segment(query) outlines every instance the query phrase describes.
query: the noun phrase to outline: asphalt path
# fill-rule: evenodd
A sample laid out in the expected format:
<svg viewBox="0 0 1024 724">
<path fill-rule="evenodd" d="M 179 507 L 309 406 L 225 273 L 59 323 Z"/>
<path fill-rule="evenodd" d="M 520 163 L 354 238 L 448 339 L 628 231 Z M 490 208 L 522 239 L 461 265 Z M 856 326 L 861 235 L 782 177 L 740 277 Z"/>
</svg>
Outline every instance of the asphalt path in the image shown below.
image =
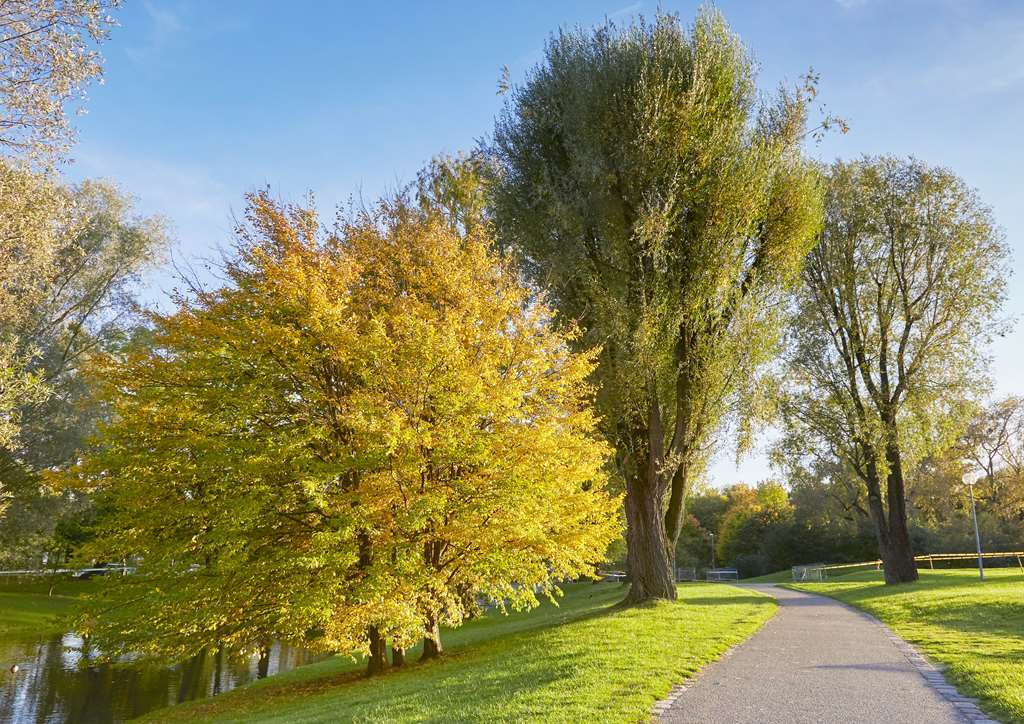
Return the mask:
<svg viewBox="0 0 1024 724">
<path fill-rule="evenodd" d="M 916 724 L 961 724 L 974 718 L 962 715 L 954 702 L 946 700 L 925 678 L 879 623 L 829 598 L 768 586 L 749 586 L 777 598 L 780 611 L 752 637 L 706 669 L 682 690 L 669 708 L 660 714 L 663 722 L 730 724 L 851 724 L 855 723 Z"/>
</svg>

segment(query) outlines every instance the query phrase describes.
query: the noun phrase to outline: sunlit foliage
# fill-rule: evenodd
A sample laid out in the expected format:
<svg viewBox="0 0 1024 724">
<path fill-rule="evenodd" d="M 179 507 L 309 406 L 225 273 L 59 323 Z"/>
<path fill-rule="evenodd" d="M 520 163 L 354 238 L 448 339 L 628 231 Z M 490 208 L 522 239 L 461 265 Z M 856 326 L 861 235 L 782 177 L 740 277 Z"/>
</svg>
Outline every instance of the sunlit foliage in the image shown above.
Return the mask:
<svg viewBox="0 0 1024 724">
<path fill-rule="evenodd" d="M 101 60 L 96 45 L 105 39 L 115 22 L 109 13 L 120 4 L 120 0 L 0 0 L 0 153 L 47 162 L 67 148 L 72 135 L 67 116 L 67 104 L 84 99 L 86 85 L 101 74 Z"/>
<path fill-rule="evenodd" d="M 856 475 L 865 492 L 867 508 L 878 531 L 880 553 L 889 583 L 916 579 L 907 523 L 905 474 L 928 453 L 952 445 L 972 410 L 965 401 L 985 391 L 987 380 L 986 344 L 1005 326 L 999 312 L 1005 295 L 1007 248 L 990 210 L 967 184 L 951 171 L 910 159 L 883 157 L 836 163 L 830 169 L 824 230 L 820 242 L 810 254 L 797 300 L 782 408 L 788 433 L 783 445 L 784 456 L 795 464 L 817 457 L 838 459 Z"/>
<path fill-rule="evenodd" d="M 581 345 L 602 345 L 597 374 L 605 434 L 615 448 L 617 469 L 625 483 L 632 600 L 676 596 L 671 563 L 688 487 L 704 467 L 731 412 L 743 426 L 763 407 L 754 382 L 756 370 L 777 352 L 780 295 L 795 277 L 820 225 L 821 199 L 816 172 L 801 153 L 814 81 L 762 101 L 757 92 L 753 59 L 716 10 L 704 9 L 690 30 L 667 13 L 620 29 L 610 23 L 593 31 L 562 31 L 549 40 L 543 62 L 510 95 L 509 105 L 497 124 L 493 152 L 499 169 L 494 216 L 503 242 L 518 250 L 527 273 L 550 292 L 563 320 L 582 326 Z"/>
<path fill-rule="evenodd" d="M 67 186 L 46 175 L 0 161 L 0 487 L 15 501 L 6 518 L 0 514 L 0 559 L 3 565 L 20 565 L 18 559 L 26 549 L 38 554 L 43 539 L 52 531 L 58 511 L 52 498 L 41 504 L 43 497 L 35 471 L 69 463 L 84 435 L 88 433 L 97 411 L 83 404 L 84 390 L 77 373 L 80 363 L 98 349 L 116 343 L 132 314 L 132 292 L 142 273 L 161 260 L 168 241 L 162 220 L 136 216 L 131 198 L 109 183 L 90 181 Z"/>
<path fill-rule="evenodd" d="M 322 650 L 371 653 L 371 670 L 382 667 L 385 641 L 401 649 L 423 635 L 437 644 L 437 624 L 457 625 L 487 600 L 516 608 L 532 606 L 562 580 L 588 574 L 618 531 L 617 500 L 605 491 L 606 446 L 597 436 L 587 380 L 595 353 L 572 354 L 569 334 L 552 330 L 549 309 L 532 299 L 507 262 L 492 252 L 485 226 L 463 234 L 443 216 L 402 199 L 346 216 L 327 231 L 312 208 L 277 205 L 265 194 L 253 195 L 223 287 L 182 300 L 174 314 L 152 316 L 152 342 L 95 366 L 96 379 L 115 416 L 77 476 L 117 508 L 85 555 L 104 560 L 134 558 L 139 572 L 118 582 L 82 626 L 108 649 L 183 657 L 207 645 L 245 650 L 278 638 Z"/>
</svg>

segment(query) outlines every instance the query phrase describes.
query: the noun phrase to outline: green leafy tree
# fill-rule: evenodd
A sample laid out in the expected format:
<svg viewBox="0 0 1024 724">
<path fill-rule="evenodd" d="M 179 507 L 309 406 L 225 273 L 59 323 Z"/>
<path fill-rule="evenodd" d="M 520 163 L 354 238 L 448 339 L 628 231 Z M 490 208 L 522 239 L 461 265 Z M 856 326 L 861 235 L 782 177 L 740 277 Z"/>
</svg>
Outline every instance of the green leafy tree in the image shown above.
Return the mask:
<svg viewBox="0 0 1024 724">
<path fill-rule="evenodd" d="M 980 410 L 968 426 L 956 450 L 984 475 L 976 490 L 991 511 L 1008 522 L 1019 523 L 1024 520 L 1024 397 L 1010 396 L 994 402 Z"/>
<path fill-rule="evenodd" d="M 45 389 L 38 376 L 31 373 L 29 367 L 35 348 L 26 342 L 24 333 L 41 301 L 39 294 L 40 280 L 51 275 L 56 265 L 57 252 L 73 224 L 69 198 L 59 185 L 46 176 L 8 163 L 0 158 L 0 446 L 9 446 L 18 436 L 19 412 L 27 404 L 45 398 Z"/>
<path fill-rule="evenodd" d="M 745 420 L 758 406 L 751 382 L 755 370 L 776 352 L 778 298 L 795 277 L 820 225 L 818 175 L 801 154 L 807 107 L 814 85 L 759 102 L 753 60 L 716 10 L 702 10 L 692 28 L 684 31 L 676 15 L 664 15 L 619 29 L 610 23 L 594 31 L 561 32 L 547 43 L 545 60 L 514 90 L 497 126 L 492 151 L 497 167 L 494 212 L 501 241 L 517 250 L 529 278 L 549 292 L 565 323 L 578 324 L 585 332 L 579 344 L 603 349 L 596 374 L 607 439 L 615 446 L 617 471 L 625 484 L 630 601 L 676 597 L 672 560 L 689 485 L 702 470 L 730 412 Z"/>
<path fill-rule="evenodd" d="M 6 450 L 17 438 L 20 416 L 26 407 L 49 399 L 50 389 L 39 373 L 31 369 L 35 347 L 25 345 L 22 324 L 40 300 L 35 294 L 41 281 L 50 279 L 61 242 L 73 236 L 74 215 L 67 195 L 52 176 L 52 164 L 68 147 L 72 134 L 66 113 L 68 104 L 84 98 L 85 87 L 101 73 L 101 59 L 95 46 L 106 38 L 114 22 L 108 13 L 119 5 L 119 0 L 0 0 L 0 519 L 14 495 L 11 483 L 26 478 L 19 461 Z"/>
<path fill-rule="evenodd" d="M 973 529 L 958 531 L 971 519 L 971 505 L 969 493 L 962 479 L 966 471 L 981 475 L 973 488 L 977 511 L 982 518 L 982 536 L 1001 548 L 1017 550 L 1022 538 L 1021 523 L 1024 519 L 1024 471 L 1021 464 L 1024 459 L 1024 404 L 1019 396 L 1010 396 L 976 408 L 960 439 L 946 449 L 931 453 L 910 471 L 907 483 L 911 522 L 922 528 L 930 539 L 928 543 L 933 551 L 974 550 Z"/>
<path fill-rule="evenodd" d="M 768 563 L 763 553 L 763 547 L 769 531 L 774 527 L 785 526 L 793 517 L 793 508 L 786 490 L 776 481 L 762 481 L 754 490 L 742 485 L 733 486 L 728 492 L 730 505 L 722 519 L 716 543 L 719 561 L 736 565 L 744 576 L 757 575 L 767 572 Z M 739 565 L 742 561 L 747 565 Z"/>
<path fill-rule="evenodd" d="M 788 433 L 785 453 L 794 463 L 816 455 L 835 458 L 856 475 L 866 494 L 866 506 L 875 526 L 887 583 L 903 583 L 918 578 L 908 528 L 906 476 L 930 450 L 940 450 L 954 441 L 966 422 L 970 407 L 963 402 L 982 391 L 986 382 L 985 344 L 1003 325 L 997 317 L 1005 294 L 1007 248 L 989 210 L 967 184 L 952 172 L 913 160 L 886 157 L 834 163 L 829 175 L 824 231 L 806 266 L 793 320 L 788 384 L 782 408 Z"/>
<path fill-rule="evenodd" d="M 74 186 L 61 186 L 31 172 L 15 169 L 0 163 L 0 186 L 7 181 L 16 193 L 0 197 L 0 287 L 0 486 L 6 489 L 11 507 L 0 519 L 0 560 L 21 564 L 47 550 L 47 541 L 61 513 L 83 506 L 86 501 L 58 494 L 40 481 L 38 471 L 72 463 L 103 411 L 90 400 L 89 388 L 79 373 L 82 363 L 96 353 L 116 349 L 138 322 L 134 297 L 143 273 L 161 261 L 168 241 L 161 219 L 137 217 L 130 198 L 108 183 L 90 181 Z"/>
</svg>

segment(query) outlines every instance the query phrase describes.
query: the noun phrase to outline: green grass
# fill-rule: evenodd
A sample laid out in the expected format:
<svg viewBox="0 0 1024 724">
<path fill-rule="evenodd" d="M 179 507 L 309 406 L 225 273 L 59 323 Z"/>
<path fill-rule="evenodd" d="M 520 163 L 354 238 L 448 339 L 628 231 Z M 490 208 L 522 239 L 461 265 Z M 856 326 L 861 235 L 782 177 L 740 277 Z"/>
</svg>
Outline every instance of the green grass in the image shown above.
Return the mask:
<svg viewBox="0 0 1024 724">
<path fill-rule="evenodd" d="M 784 583 L 792 581 L 792 573 L 790 568 L 782 571 L 766 574 L 761 576 L 742 579 L 741 583 Z"/>
<path fill-rule="evenodd" d="M 30 580 L 8 580 L 0 582 L 0 636 L 41 636 L 61 633 L 67 630 L 68 619 L 75 611 L 79 597 L 91 587 L 91 582 L 66 579 L 39 578 Z"/>
<path fill-rule="evenodd" d="M 578 721 L 633 722 L 648 719 L 653 704 L 674 686 L 756 631 L 777 609 L 773 599 L 719 584 L 689 584 L 680 587 L 680 600 L 624 609 L 615 607 L 625 590 L 618 584 L 572 584 L 559 607 L 545 604 L 531 612 L 506 616 L 491 614 L 446 634 L 446 655 L 442 661 L 410 666 L 372 679 L 363 678 L 357 663 L 338 657 L 272 677 L 212 699 L 160 710 L 148 716 L 153 721 L 283 722 L 388 721 L 486 722 L 502 721 Z"/>
<path fill-rule="evenodd" d="M 877 571 L 855 573 L 828 582 L 791 585 L 796 589 L 830 596 L 865 610 L 883 621 L 901 636 L 917 646 L 934 661 L 947 666 L 946 677 L 964 694 L 978 698 L 988 714 L 1006 721 L 1024 721 L 1024 574 L 1018 568 L 987 569 L 985 583 L 979 582 L 977 570 L 921 570 L 921 580 L 913 584 L 886 587 Z"/>
</svg>

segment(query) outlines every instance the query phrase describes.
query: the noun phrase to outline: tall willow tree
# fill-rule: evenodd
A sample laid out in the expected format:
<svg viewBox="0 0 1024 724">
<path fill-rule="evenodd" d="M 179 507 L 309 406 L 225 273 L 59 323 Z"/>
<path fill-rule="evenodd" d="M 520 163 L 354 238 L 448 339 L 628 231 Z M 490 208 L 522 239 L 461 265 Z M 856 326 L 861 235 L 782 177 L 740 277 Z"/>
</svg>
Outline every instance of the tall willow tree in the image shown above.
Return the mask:
<svg viewBox="0 0 1024 724">
<path fill-rule="evenodd" d="M 886 157 L 834 164 L 829 175 L 824 231 L 805 268 L 792 329 L 793 343 L 789 359 L 790 379 L 783 409 L 788 433 L 785 445 L 794 460 L 812 450 L 836 457 L 860 478 L 876 531 L 887 584 L 918 579 L 907 524 L 905 475 L 926 451 L 954 437 L 965 409 L 959 402 L 983 390 L 986 382 L 985 342 L 1003 325 L 997 317 L 1005 292 L 1007 250 L 990 210 L 960 178 L 946 169 L 931 167 L 918 161 Z"/>
<path fill-rule="evenodd" d="M 495 192 L 495 216 L 502 241 L 519 251 L 525 269 L 537 284 L 547 288 L 562 317 L 586 330 L 581 343 L 603 348 L 596 376 L 607 438 L 615 447 L 618 470 L 625 483 L 630 601 L 675 597 L 673 558 L 688 485 L 703 467 L 727 416 L 758 366 L 773 354 L 779 326 L 776 301 L 797 273 L 819 227 L 821 202 L 816 173 L 803 157 L 807 91 L 782 92 L 771 102 L 759 103 L 753 61 L 716 11 L 704 10 L 688 32 L 672 14 L 619 29 L 610 24 L 591 32 L 562 32 L 548 41 L 545 59 L 513 93 L 496 129 L 493 151 L 499 174 Z"/>
</svg>

